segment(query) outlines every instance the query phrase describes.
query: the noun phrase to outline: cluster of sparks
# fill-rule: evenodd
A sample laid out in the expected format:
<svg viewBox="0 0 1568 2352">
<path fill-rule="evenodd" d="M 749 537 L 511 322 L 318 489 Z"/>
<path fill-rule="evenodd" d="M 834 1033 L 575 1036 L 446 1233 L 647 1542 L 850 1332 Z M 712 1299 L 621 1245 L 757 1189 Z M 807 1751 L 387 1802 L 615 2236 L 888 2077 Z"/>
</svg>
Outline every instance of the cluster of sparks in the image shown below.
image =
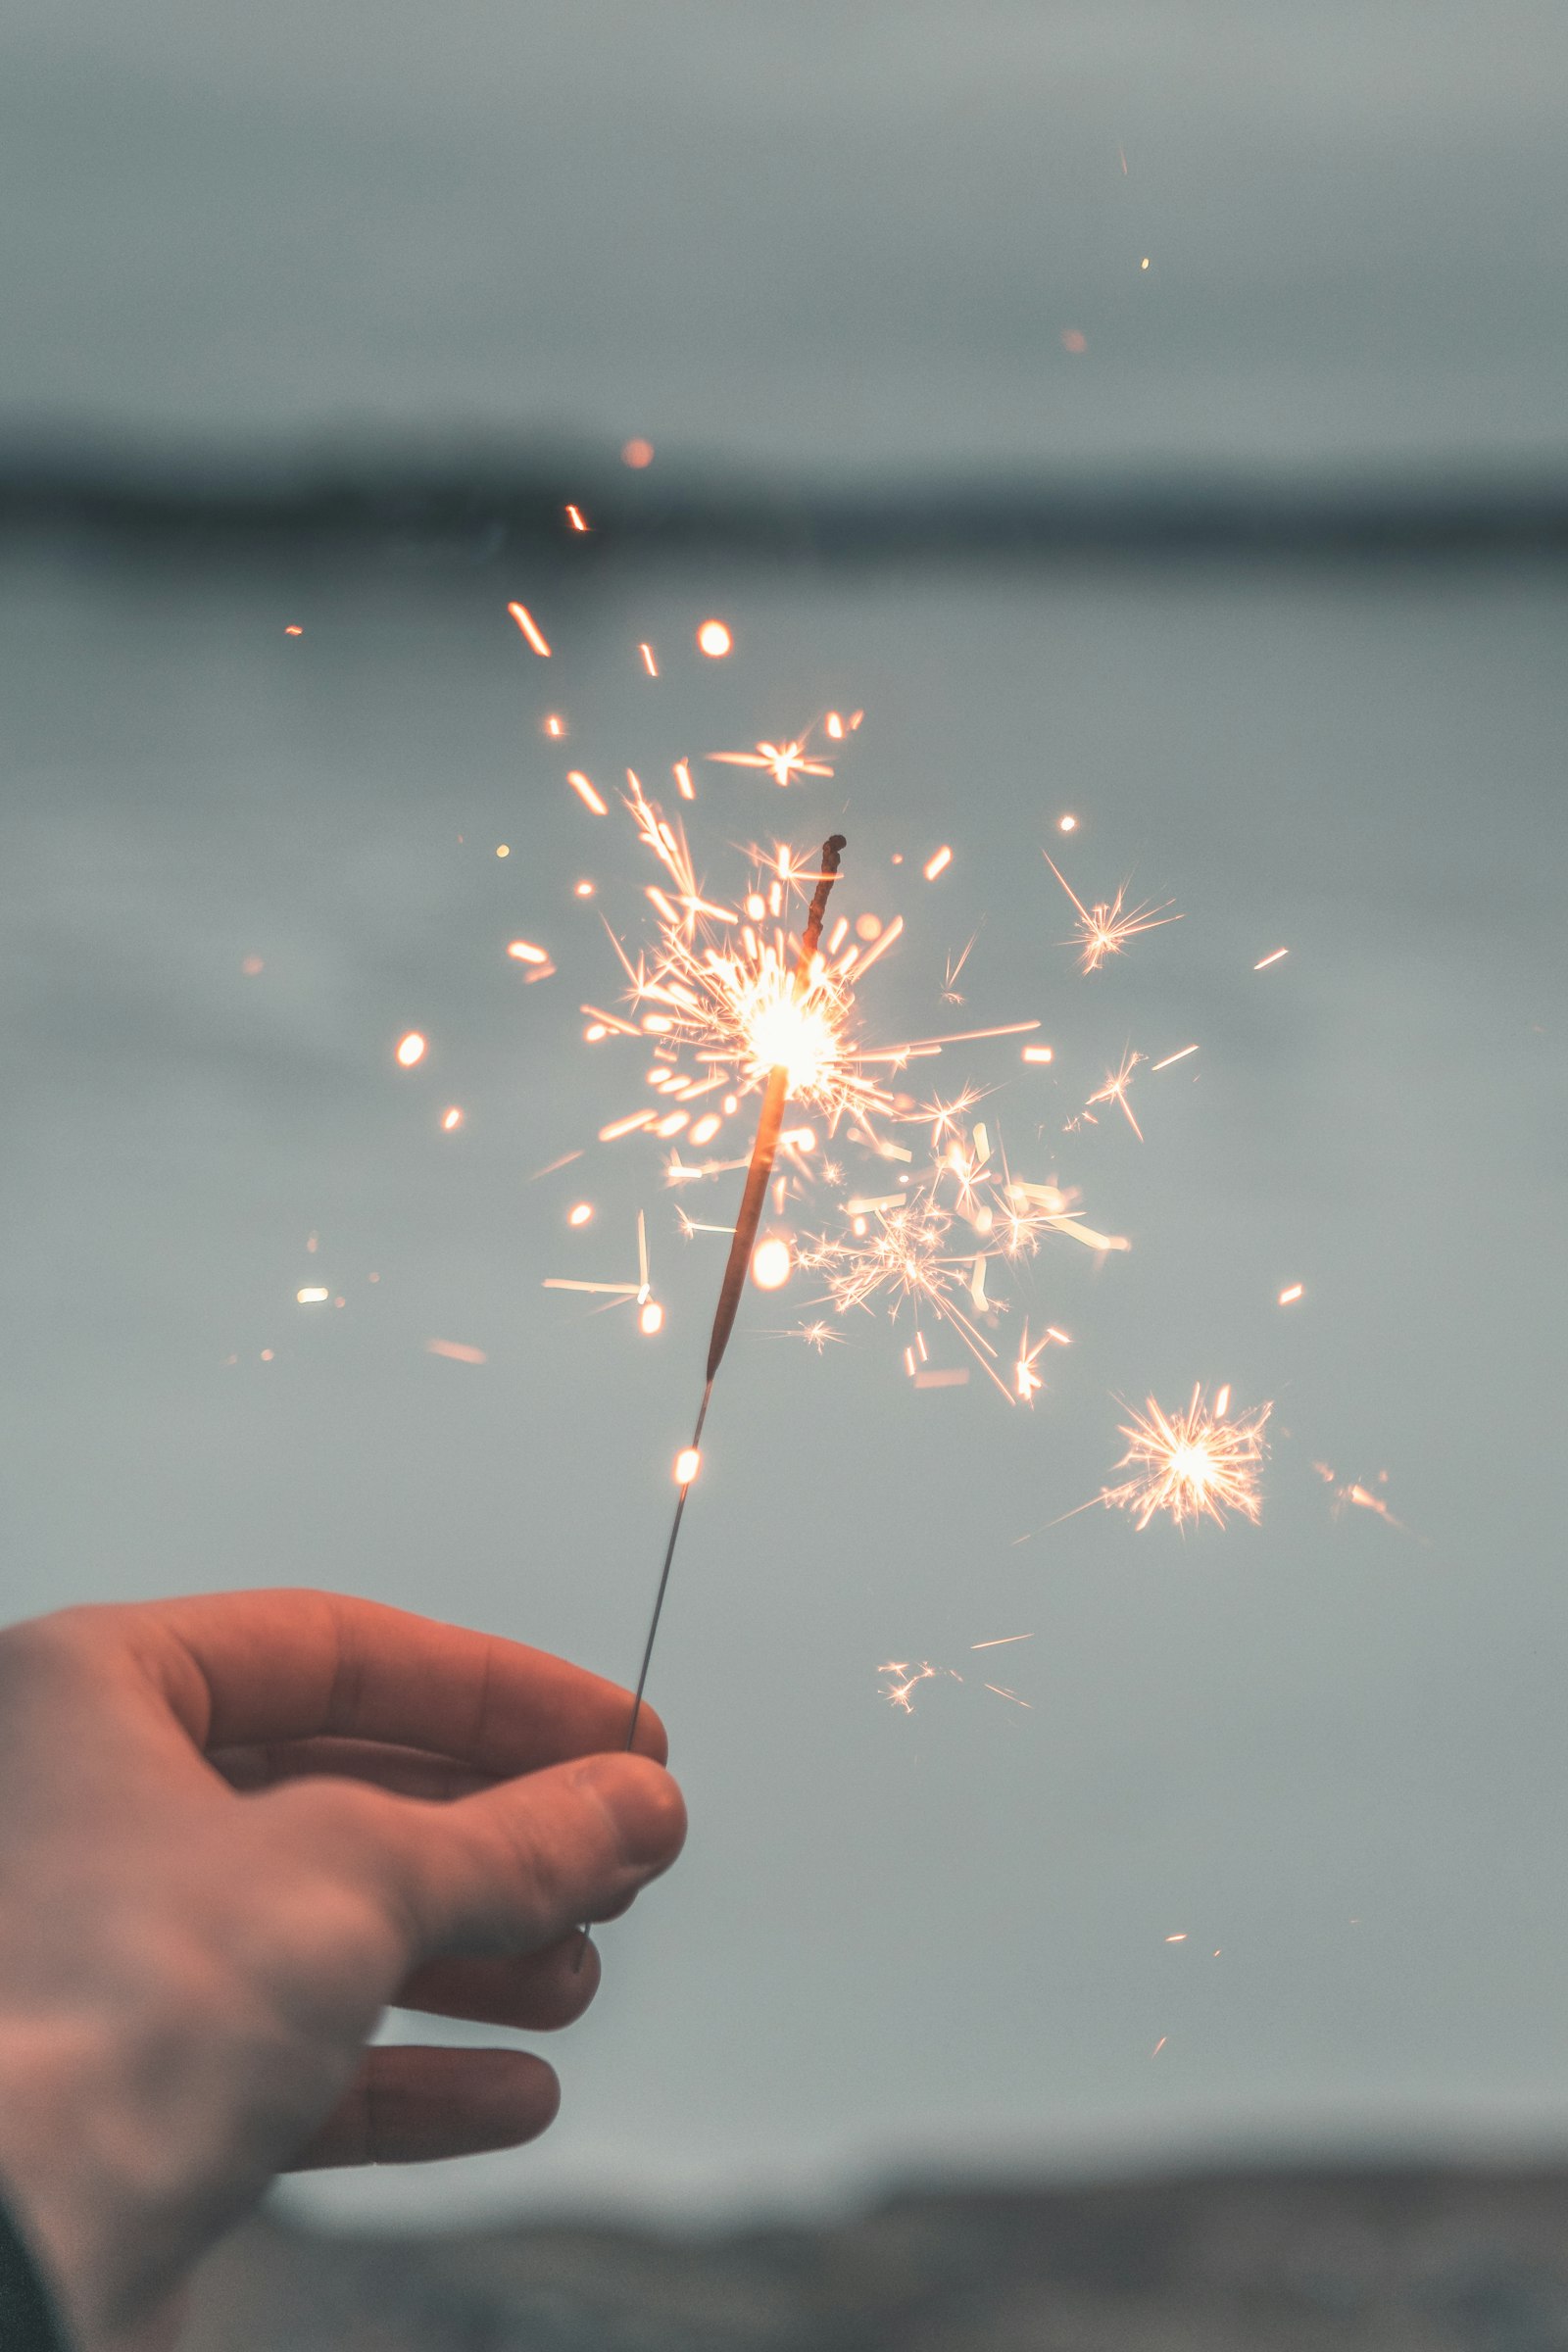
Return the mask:
<svg viewBox="0 0 1568 2352">
<path fill-rule="evenodd" d="M 824 880 L 817 861 L 781 842 L 748 851 L 745 887 L 726 895 L 709 890 L 681 822 L 671 820 L 629 768 L 621 801 L 659 874 L 644 887 L 657 923 L 649 944 L 633 949 L 610 932 L 624 983 L 616 1009 L 585 1004 L 586 1040 L 635 1039 L 651 1055 L 644 1081 L 654 1100 L 601 1127 L 604 1144 L 640 1134 L 667 1146 L 665 1182 L 684 1187 L 757 1165 L 751 1143 L 717 1141 L 745 1104 L 780 1083 L 802 1123 L 780 1129 L 765 1196 L 777 1220 L 791 1197 L 831 1196 L 817 1231 L 761 1235 L 750 1260 L 753 1282 L 775 1290 L 797 1271 L 819 1279 L 822 1315 L 797 1326 L 797 1336 L 821 1352 L 858 1310 L 906 1323 L 905 1367 L 915 1386 L 949 1386 L 970 1374 L 934 1365 L 927 1335 L 943 1328 L 1008 1402 L 1030 1404 L 1044 1386 L 1043 1357 L 1071 1339 L 1056 1323 L 1020 1318 L 1016 1344 L 1004 1348 L 997 1336 L 1017 1279 L 1050 1237 L 1064 1236 L 1102 1257 L 1130 1244 L 1084 1221 L 1074 1193 L 1050 1176 L 1015 1176 L 997 1134 L 973 1113 L 980 1090 L 921 1102 L 898 1087 L 904 1072 L 949 1045 L 1038 1030 L 1037 1020 L 872 1047 L 859 1034 L 858 985 L 903 934 L 904 921 L 838 913 L 802 955 L 798 910 Z M 1257 1519 L 1268 1404 L 1232 1415 L 1226 1390 L 1210 1404 L 1197 1387 L 1185 1407 L 1168 1409 L 1152 1397 L 1123 1423 L 1125 1478 L 1093 1499 L 1125 1510 L 1140 1531 L 1159 1515 L 1180 1528 L 1199 1520 Z M 1089 905 L 1045 854 L 1077 917 L 1072 939 L 1081 975 L 1095 975 L 1141 935 L 1181 919 L 1170 902 L 1128 904 L 1126 885 Z M 707 758 L 765 775 L 781 788 L 833 775 L 833 762 L 811 749 L 811 731 Z M 1129 1047 L 1067 1128 L 1096 1124 L 1096 1110 L 1115 1109 L 1143 1141 L 1128 1088 L 1141 1065 L 1159 1071 L 1199 1052 L 1191 1043 L 1152 1062 Z M 663 1322 L 650 1278 L 645 1219 L 638 1213 L 638 1278 L 600 1283 L 553 1278 L 550 1285 L 634 1303 L 645 1334 Z M 889 1700 L 906 1711 L 917 1684 L 947 1670 L 924 1663 L 887 1665 Z M 843 1163 L 852 1149 L 869 1154 L 883 1172 L 881 1189 L 853 1189 Z M 947 963 L 941 1001 L 956 1008 L 974 938 Z M 566 781 L 593 816 L 610 814 L 608 798 L 579 770 Z M 681 1231 L 735 1236 L 737 1227 L 679 1210 Z M 536 654 L 549 650 L 531 615 L 514 606 L 512 614 Z M 833 746 L 859 727 L 860 711 L 822 722 Z M 681 801 L 697 799 L 691 764 L 680 760 L 671 772 Z M 720 657 L 731 641 L 715 622 L 699 650 Z M 952 862 L 945 848 L 920 868 L 931 881 Z M 1052 1048 L 1024 1047 L 1026 1061 L 1050 1063 Z M 638 648 L 649 676 L 660 674 L 651 646 Z"/>
<path fill-rule="evenodd" d="M 1272 1407 L 1267 1403 L 1231 1417 L 1229 1389 L 1222 1389 L 1210 1404 L 1197 1386 L 1186 1407 L 1169 1412 L 1151 1396 L 1142 1411 L 1132 1408 L 1120 1431 L 1128 1446 L 1117 1467 L 1133 1473 L 1123 1484 L 1103 1490 L 1099 1500 L 1127 1511 L 1140 1532 L 1161 1511 L 1179 1528 L 1204 1517 L 1223 1527 L 1230 1511 L 1256 1523 L 1260 1515 L 1259 1476 L 1267 1448 L 1264 1432 Z"/>
</svg>

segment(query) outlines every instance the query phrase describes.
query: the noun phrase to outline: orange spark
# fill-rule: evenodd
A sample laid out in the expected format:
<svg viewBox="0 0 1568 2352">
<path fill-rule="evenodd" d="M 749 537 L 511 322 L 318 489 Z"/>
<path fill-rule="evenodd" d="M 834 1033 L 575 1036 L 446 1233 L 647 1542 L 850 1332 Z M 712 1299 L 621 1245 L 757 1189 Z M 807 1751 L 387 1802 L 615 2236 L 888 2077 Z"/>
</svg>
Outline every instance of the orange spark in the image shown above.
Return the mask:
<svg viewBox="0 0 1568 2352">
<path fill-rule="evenodd" d="M 1204 1515 L 1223 1527 L 1227 1510 L 1257 1523 L 1260 1513 L 1258 1479 L 1267 1448 L 1263 1431 L 1273 1406 L 1268 1402 L 1233 1420 L 1208 1409 L 1197 1385 L 1186 1408 L 1169 1413 L 1151 1396 L 1142 1414 L 1129 1407 L 1130 1419 L 1120 1429 L 1129 1446 L 1117 1467 L 1133 1469 L 1134 1476 L 1120 1486 L 1102 1490 L 1101 1502 L 1129 1510 L 1140 1533 L 1163 1510 L 1178 1527 Z"/>
<path fill-rule="evenodd" d="M 653 444 L 645 438 L 633 437 L 623 445 L 620 453 L 622 464 L 633 469 L 645 469 L 652 462 L 655 454 Z"/>
<path fill-rule="evenodd" d="M 696 640 L 699 650 L 710 659 L 722 659 L 731 652 L 733 644 L 732 633 L 721 620 L 711 617 L 701 624 L 696 633 Z"/>
<path fill-rule="evenodd" d="M 1254 964 L 1254 971 L 1267 968 L 1288 955 L 1290 950 L 1286 947 L 1281 947 L 1271 953 Z"/>
<path fill-rule="evenodd" d="M 1282 1290 L 1278 1297 L 1277 1303 L 1282 1306 L 1298 1301 L 1304 1295 L 1304 1284 L 1297 1283 Z"/>
<path fill-rule="evenodd" d="M 437 1339 L 432 1339 L 425 1343 L 426 1350 L 438 1356 L 469 1365 L 484 1365 L 487 1360 L 486 1353 L 475 1346 Z"/>
<path fill-rule="evenodd" d="M 1165 1057 L 1160 1061 L 1151 1065 L 1152 1072 L 1157 1072 L 1198 1052 L 1200 1048 L 1197 1044 L 1193 1044 Z"/>
<path fill-rule="evenodd" d="M 399 1041 L 395 1050 L 395 1057 L 400 1066 L 406 1069 L 415 1067 L 423 1057 L 427 1050 L 427 1041 L 422 1034 L 415 1031 L 405 1034 Z"/>
<path fill-rule="evenodd" d="M 452 1105 L 444 1111 L 441 1121 L 442 1131 L 450 1133 L 462 1126 L 464 1114 L 460 1106 Z"/>
<path fill-rule="evenodd" d="M 1129 1051 L 1124 1054 L 1120 1066 L 1115 1073 L 1107 1073 L 1106 1085 L 1087 1099 L 1089 1105 L 1104 1102 L 1114 1103 L 1121 1109 L 1139 1140 L 1144 1141 L 1143 1133 L 1129 1104 L 1126 1091 L 1133 1071 L 1145 1057 L 1140 1054 Z"/>
<path fill-rule="evenodd" d="M 573 531 L 585 534 L 590 528 L 577 506 L 568 504 L 564 511 Z"/>
<path fill-rule="evenodd" d="M 762 769 L 771 774 L 775 783 L 784 788 L 802 776 L 831 776 L 834 772 L 832 765 L 807 758 L 804 738 L 789 741 L 781 745 L 760 741 L 751 753 L 721 752 L 706 755 L 710 761 Z"/>
<path fill-rule="evenodd" d="M 1076 945 L 1080 951 L 1080 970 L 1087 975 L 1099 970 L 1109 956 L 1124 952 L 1128 940 L 1138 934 L 1184 918 L 1165 911 L 1174 902 L 1165 902 L 1157 906 L 1149 902 L 1124 912 L 1126 884 L 1118 888 L 1112 901 L 1086 908 L 1048 853 L 1041 853 L 1079 914 L 1080 922 L 1075 939 L 1061 944 Z"/>
<path fill-rule="evenodd" d="M 659 672 L 653 648 L 648 642 L 640 642 L 639 651 L 647 675 L 658 678 Z"/>
<path fill-rule="evenodd" d="M 567 771 L 566 781 L 592 813 L 601 816 L 608 814 L 608 805 L 586 775 L 576 770 Z"/>
<path fill-rule="evenodd" d="M 951 864 L 953 856 L 951 847 L 944 845 L 928 859 L 922 869 L 924 877 L 928 882 L 933 881 Z"/>
<path fill-rule="evenodd" d="M 513 959 L 531 965 L 543 965 L 551 961 L 548 951 L 533 943 L 520 939 L 516 939 L 508 944 L 507 955 Z"/>
<path fill-rule="evenodd" d="M 507 607 L 509 612 L 532 649 L 540 657 L 549 658 L 551 650 L 528 610 L 519 603 L 512 602 Z"/>
</svg>

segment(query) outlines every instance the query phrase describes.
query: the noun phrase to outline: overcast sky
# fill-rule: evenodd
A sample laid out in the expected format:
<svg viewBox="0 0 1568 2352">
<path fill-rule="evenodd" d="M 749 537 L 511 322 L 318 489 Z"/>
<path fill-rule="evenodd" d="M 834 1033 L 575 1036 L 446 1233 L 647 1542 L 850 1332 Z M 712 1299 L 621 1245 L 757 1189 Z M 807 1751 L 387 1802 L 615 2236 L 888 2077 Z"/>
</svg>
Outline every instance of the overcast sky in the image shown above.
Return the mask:
<svg viewBox="0 0 1568 2352">
<path fill-rule="evenodd" d="M 1560 456 L 1568 373 L 1568 13 L 1554 0 L 389 0 L 213 7 L 208 0 L 10 0 L 0 34 L 0 431 L 197 434 L 225 443 L 379 430 L 653 438 L 663 461 L 708 453 L 786 465 L 1522 462 Z"/>
</svg>

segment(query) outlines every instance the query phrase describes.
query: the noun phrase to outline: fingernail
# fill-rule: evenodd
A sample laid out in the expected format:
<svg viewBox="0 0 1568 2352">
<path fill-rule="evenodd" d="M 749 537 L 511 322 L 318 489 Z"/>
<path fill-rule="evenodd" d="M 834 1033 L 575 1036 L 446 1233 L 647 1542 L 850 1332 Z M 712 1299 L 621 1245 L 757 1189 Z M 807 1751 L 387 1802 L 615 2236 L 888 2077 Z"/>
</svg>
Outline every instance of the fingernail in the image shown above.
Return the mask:
<svg viewBox="0 0 1568 2352">
<path fill-rule="evenodd" d="M 628 1774 L 624 1760 L 616 1755 L 586 1759 L 575 1776 L 579 1786 L 592 1791 L 604 1807 L 613 1824 L 622 1861 L 634 1867 L 650 1867 L 667 1859 L 669 1839 L 665 1810 L 648 1787 L 644 1773 Z"/>
</svg>

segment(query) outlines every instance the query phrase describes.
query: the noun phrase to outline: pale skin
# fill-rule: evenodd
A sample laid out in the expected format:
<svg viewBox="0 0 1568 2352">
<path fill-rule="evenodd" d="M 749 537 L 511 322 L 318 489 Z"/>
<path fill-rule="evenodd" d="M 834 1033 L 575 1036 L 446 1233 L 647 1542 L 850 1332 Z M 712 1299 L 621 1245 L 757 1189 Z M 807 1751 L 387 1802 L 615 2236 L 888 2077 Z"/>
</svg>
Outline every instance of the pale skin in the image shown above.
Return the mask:
<svg viewBox="0 0 1568 2352">
<path fill-rule="evenodd" d="M 276 1591 L 64 1611 L 0 1635 L 0 2187 L 83 2352 L 163 2352 L 176 2337 L 183 2284 L 197 2259 L 288 2169 L 441 2158 L 522 2143 L 550 2125 L 560 2096 L 553 2069 L 526 2051 L 366 2046 L 388 2005 L 538 2032 L 569 2025 L 594 1997 L 600 1964 L 579 1924 L 615 1918 L 678 1854 L 686 1823 L 657 1716 L 643 1710 L 634 1754 L 622 1753 L 630 1694 L 561 1660 L 513 1642 L 319 1592 Z"/>
</svg>

